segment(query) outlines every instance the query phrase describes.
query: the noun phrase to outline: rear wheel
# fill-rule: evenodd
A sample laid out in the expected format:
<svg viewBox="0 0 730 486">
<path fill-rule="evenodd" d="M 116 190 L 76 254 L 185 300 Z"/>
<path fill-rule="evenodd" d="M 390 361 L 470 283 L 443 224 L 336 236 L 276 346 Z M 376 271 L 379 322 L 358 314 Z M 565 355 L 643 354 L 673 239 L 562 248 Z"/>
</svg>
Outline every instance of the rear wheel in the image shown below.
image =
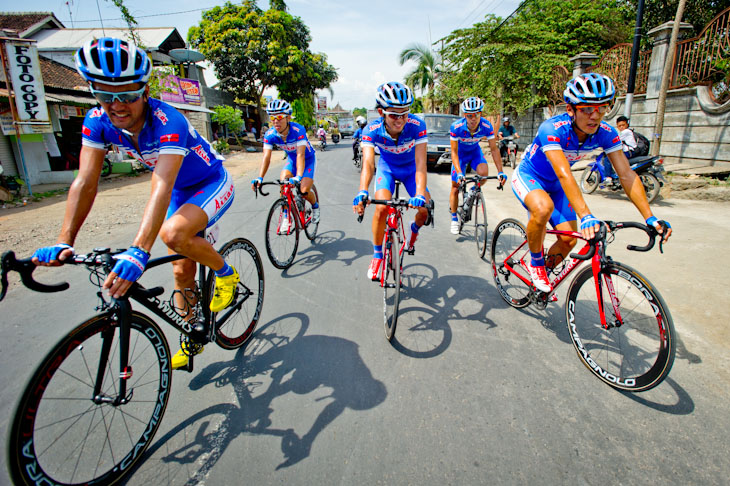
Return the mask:
<svg viewBox="0 0 730 486">
<path fill-rule="evenodd" d="M 304 229 L 306 237 L 310 240 L 312 240 L 316 237 L 318 229 L 319 221 L 315 223 L 312 219 L 313 210 L 312 205 L 306 198 L 304 199 L 305 211 L 304 218 L 305 222 Z M 318 193 L 314 183 L 310 189 L 310 192 L 313 192 L 316 201 L 319 202 Z"/>
<path fill-rule="evenodd" d="M 165 336 L 157 325 L 143 314 L 132 312 L 130 326 L 127 388 L 126 397 L 119 396 L 120 374 L 119 324 L 109 313 L 95 316 L 74 329 L 55 346 L 36 370 L 22 395 L 12 423 L 8 443 L 8 468 L 14 484 L 114 484 L 125 476 L 142 456 L 152 440 L 164 414 L 169 397 L 171 383 L 170 352 Z M 98 396 L 94 396 L 95 380 L 102 380 Z"/>
<path fill-rule="evenodd" d="M 299 233 L 297 224 L 293 214 L 290 212 L 286 199 L 281 198 L 274 203 L 270 210 L 267 220 L 265 239 L 267 253 L 271 262 L 276 268 L 283 269 L 288 268 L 292 263 L 296 254 L 299 238 Z"/>
<path fill-rule="evenodd" d="M 235 267 L 239 275 L 240 279 L 235 291 L 233 303 L 229 307 L 218 313 L 213 318 L 217 321 L 216 338 L 217 344 L 225 349 L 235 349 L 241 347 L 249 341 L 258 322 L 262 310 L 264 294 L 264 274 L 262 262 L 258 252 L 254 245 L 248 239 L 238 238 L 224 244 L 219 251 L 226 262 Z M 211 296 L 214 289 L 215 279 L 214 273 L 210 272 L 206 285 L 208 295 Z"/>
<path fill-rule="evenodd" d="M 531 282 L 527 268 L 530 257 L 529 248 L 527 244 L 525 227 L 516 219 L 505 219 L 496 226 L 493 234 L 491 248 L 491 263 L 496 284 L 502 298 L 510 305 L 516 308 L 526 307 L 530 302 L 529 298 L 530 286 L 519 277 L 524 278 L 527 282 Z"/>
<path fill-rule="evenodd" d="M 579 358 L 593 374 L 605 383 L 617 389 L 635 392 L 651 389 L 663 381 L 671 369 L 675 356 L 676 345 L 672 318 L 662 298 L 645 277 L 627 265 L 612 261 L 601 270 L 598 283 L 594 278 L 591 267 L 587 267 L 578 274 L 569 287 L 566 314 L 569 332 Z M 600 292 L 607 328 L 603 327 L 597 300 L 597 288 Z"/>
<path fill-rule="evenodd" d="M 598 171 L 594 168 L 590 167 L 586 167 L 582 175 L 580 185 L 582 192 L 587 194 L 591 194 L 597 189 L 600 182 L 600 175 Z"/>
<path fill-rule="evenodd" d="M 487 249 L 488 229 L 487 214 L 484 199 L 481 193 L 478 193 L 474 200 L 473 213 L 474 233 L 476 241 L 479 257 L 483 258 Z"/>
<path fill-rule="evenodd" d="M 646 194 L 648 203 L 652 203 L 656 199 L 659 194 L 661 187 L 659 181 L 653 174 L 645 173 L 639 176 L 644 187 Z"/>
<path fill-rule="evenodd" d="M 386 338 L 391 341 L 395 333 L 397 324 L 401 285 L 401 260 L 402 256 L 399 250 L 398 236 L 396 232 L 391 232 L 385 249 L 384 258 L 385 267 L 383 280 L 384 300 L 384 321 Z"/>
</svg>

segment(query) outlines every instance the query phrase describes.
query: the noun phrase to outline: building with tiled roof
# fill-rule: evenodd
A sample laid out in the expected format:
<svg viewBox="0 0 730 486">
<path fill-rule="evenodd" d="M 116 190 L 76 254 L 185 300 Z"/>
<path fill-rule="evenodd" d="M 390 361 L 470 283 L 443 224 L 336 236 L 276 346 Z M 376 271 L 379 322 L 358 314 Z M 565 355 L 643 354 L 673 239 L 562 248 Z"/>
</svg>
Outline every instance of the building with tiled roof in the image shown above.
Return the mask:
<svg viewBox="0 0 730 486">
<path fill-rule="evenodd" d="M 63 29 L 64 25 L 58 20 L 52 12 L 0 12 L 0 32 L 7 37 L 30 38 L 42 30 L 47 29 Z"/>
</svg>

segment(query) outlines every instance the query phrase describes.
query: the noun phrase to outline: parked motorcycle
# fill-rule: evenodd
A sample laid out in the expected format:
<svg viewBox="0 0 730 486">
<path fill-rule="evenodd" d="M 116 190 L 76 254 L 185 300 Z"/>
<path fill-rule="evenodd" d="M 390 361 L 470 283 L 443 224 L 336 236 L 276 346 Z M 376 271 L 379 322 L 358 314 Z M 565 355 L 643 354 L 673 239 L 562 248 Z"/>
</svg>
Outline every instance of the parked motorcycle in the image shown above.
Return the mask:
<svg viewBox="0 0 730 486">
<path fill-rule="evenodd" d="M 507 136 L 502 139 L 500 143 L 504 145 L 505 149 L 503 153 L 502 160 L 503 166 L 507 166 L 516 167 L 517 153 L 517 145 L 514 140 L 514 136 Z"/>
<path fill-rule="evenodd" d="M 662 186 L 667 182 L 664 176 L 663 160 L 658 156 L 641 156 L 629 159 L 631 169 L 638 175 L 644 187 L 647 197 L 648 202 L 652 203 L 658 196 Z M 599 156 L 595 161 L 589 164 L 585 169 L 582 175 L 580 183 L 581 190 L 587 194 L 593 193 L 605 180 L 607 175 Z M 616 177 L 609 182 L 605 184 L 605 188 L 612 191 L 623 190 L 619 179 Z"/>
</svg>

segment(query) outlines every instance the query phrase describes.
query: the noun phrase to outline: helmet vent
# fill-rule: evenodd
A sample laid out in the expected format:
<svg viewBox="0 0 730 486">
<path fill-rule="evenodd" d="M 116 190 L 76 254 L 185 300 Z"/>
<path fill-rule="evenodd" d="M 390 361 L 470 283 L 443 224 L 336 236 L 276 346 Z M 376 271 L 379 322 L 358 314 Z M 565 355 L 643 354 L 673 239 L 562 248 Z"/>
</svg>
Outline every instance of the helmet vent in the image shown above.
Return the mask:
<svg viewBox="0 0 730 486">
<path fill-rule="evenodd" d="M 106 66 L 109 67 L 115 67 L 114 58 L 114 54 L 110 51 L 106 51 L 105 54 Z"/>
</svg>

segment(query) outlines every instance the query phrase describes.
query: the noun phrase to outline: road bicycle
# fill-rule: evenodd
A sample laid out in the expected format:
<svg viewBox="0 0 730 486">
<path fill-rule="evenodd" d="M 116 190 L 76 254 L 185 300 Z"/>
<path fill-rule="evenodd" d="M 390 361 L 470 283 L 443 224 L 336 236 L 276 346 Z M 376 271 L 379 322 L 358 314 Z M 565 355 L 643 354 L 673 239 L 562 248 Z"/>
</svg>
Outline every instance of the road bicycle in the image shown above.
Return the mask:
<svg viewBox="0 0 730 486">
<path fill-rule="evenodd" d="M 291 266 L 296 255 L 299 241 L 299 232 L 303 229 L 307 238 L 312 241 L 317 235 L 319 221 L 313 221 L 313 210 L 311 204 L 305 197 L 308 193 L 301 193 L 298 186 L 288 180 L 276 180 L 276 181 L 260 183 L 257 187 L 257 192 L 264 196 L 270 194 L 263 191 L 262 187 L 268 185 L 278 185 L 282 187 L 280 198 L 275 201 L 270 210 L 267 218 L 265 240 L 267 253 L 271 262 L 276 268 L 285 269 Z M 314 194 L 315 200 L 319 201 L 317 190 L 314 183 L 310 189 Z"/>
<path fill-rule="evenodd" d="M 125 250 L 96 249 L 88 254 L 76 255 L 64 264 L 84 266 L 90 273 L 90 280 L 98 289 L 98 313 L 72 330 L 55 345 L 38 366 L 24 389 L 11 422 L 7 451 L 10 477 L 15 484 L 82 484 L 109 485 L 120 481 L 132 470 L 152 441 L 168 404 L 172 382 L 171 353 L 163 331 L 149 316 L 132 309 L 131 300 L 136 301 L 181 333 L 181 342 L 190 353 L 187 371 L 192 372 L 194 353 L 203 344 L 214 342 L 224 349 L 238 349 L 249 341 L 260 317 L 264 295 L 264 277 L 262 263 L 255 246 L 243 237 L 226 242 L 220 249 L 220 254 L 239 271 L 241 279 L 235 290 L 233 303 L 223 311 L 213 314 L 209 309 L 215 282 L 213 271 L 199 264 L 196 289 L 175 290 L 167 301 L 158 299 L 165 292 L 162 287 L 147 289 L 136 281 L 123 298 L 106 300 L 101 291 L 102 283 L 116 261 L 111 257 Z M 24 286 L 39 292 L 55 292 L 68 289 L 68 283 L 48 285 L 37 282 L 32 275 L 36 267 L 30 259 L 17 260 L 13 251 L 2 255 L 0 278 L 0 300 L 6 296 L 9 271 L 18 271 Z M 182 255 L 170 255 L 148 261 L 147 269 L 182 259 Z"/>
<path fill-rule="evenodd" d="M 358 143 L 354 160 L 353 161 L 354 166 L 360 171 L 362 170 L 362 150 L 359 144 L 360 143 Z"/>
<path fill-rule="evenodd" d="M 481 182 L 490 179 L 499 179 L 499 176 L 484 176 L 476 175 L 467 177 L 459 184 L 459 188 L 462 203 L 458 207 L 457 213 L 459 225 L 459 233 L 461 233 L 467 223 L 472 223 L 471 227 L 473 227 L 478 253 L 481 259 L 485 254 L 487 249 L 488 235 L 488 223 L 485 203 L 481 188 Z M 497 190 L 503 190 L 503 185 L 498 185 Z M 467 189 L 468 184 L 472 184 L 471 188 Z"/>
<path fill-rule="evenodd" d="M 566 316 L 569 333 L 579 358 L 596 377 L 616 389 L 633 392 L 649 390 L 662 382 L 671 370 L 676 352 L 676 336 L 671 315 L 664 300 L 647 278 L 628 265 L 615 261 L 605 253 L 607 245 L 613 241 L 618 230 L 629 228 L 641 229 L 649 236 L 649 243 L 643 247 L 628 245 L 629 250 L 645 252 L 652 249 L 658 235 L 662 252 L 661 237 L 655 228 L 640 223 L 604 221 L 595 239 L 587 240 L 578 232 L 548 230 L 547 234 L 581 239 L 586 242 L 579 252 L 570 254 L 570 258 L 554 264 L 549 256 L 545 257 L 553 292 L 547 293 L 539 292 L 532 285 L 527 268 L 531 257 L 527 243 L 525 227 L 516 219 L 504 219 L 496 228 L 492 240 L 491 251 L 493 275 L 502 298 L 513 307 L 522 308 L 532 304 L 544 309 L 550 301 L 556 300 L 555 292 L 559 285 L 585 261 L 590 260 L 591 265 L 579 271 L 572 281 L 567 293 Z"/>
<path fill-rule="evenodd" d="M 384 237 L 382 242 L 383 258 L 378 272 L 380 285 L 383 289 L 384 315 L 384 322 L 386 338 L 391 342 L 397 326 L 402 281 L 403 261 L 405 253 L 412 255 L 415 253 L 415 248 L 408 249 L 404 231 L 403 216 L 404 211 L 409 207 L 409 200 L 398 196 L 400 182 L 396 180 L 395 191 L 391 200 L 368 199 L 368 204 L 379 204 L 388 206 Z M 435 205 L 433 199 L 425 206 L 428 211 L 428 218 L 424 226 L 429 224 L 433 227 L 434 222 L 433 213 Z M 358 215 L 358 222 L 362 222 L 364 215 Z"/>
</svg>

